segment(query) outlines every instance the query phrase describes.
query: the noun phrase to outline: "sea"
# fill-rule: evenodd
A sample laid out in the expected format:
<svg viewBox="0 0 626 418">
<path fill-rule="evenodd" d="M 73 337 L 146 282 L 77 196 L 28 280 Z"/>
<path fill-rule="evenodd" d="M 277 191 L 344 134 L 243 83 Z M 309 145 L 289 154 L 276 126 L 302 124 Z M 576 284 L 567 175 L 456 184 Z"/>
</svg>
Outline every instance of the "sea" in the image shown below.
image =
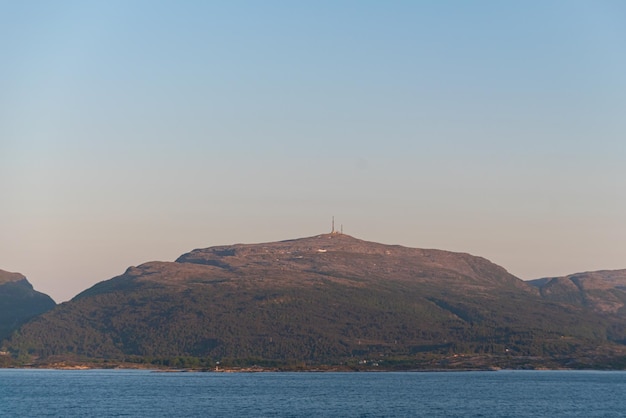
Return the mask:
<svg viewBox="0 0 626 418">
<path fill-rule="evenodd" d="M 143 370 L 56 370 L 0 369 L 0 417 L 7 417 L 541 417 L 626 417 L 626 372 L 578 371 L 500 371 L 478 372 L 300 372 L 294 373 L 272 372 L 255 373 L 163 372 Z"/>
</svg>

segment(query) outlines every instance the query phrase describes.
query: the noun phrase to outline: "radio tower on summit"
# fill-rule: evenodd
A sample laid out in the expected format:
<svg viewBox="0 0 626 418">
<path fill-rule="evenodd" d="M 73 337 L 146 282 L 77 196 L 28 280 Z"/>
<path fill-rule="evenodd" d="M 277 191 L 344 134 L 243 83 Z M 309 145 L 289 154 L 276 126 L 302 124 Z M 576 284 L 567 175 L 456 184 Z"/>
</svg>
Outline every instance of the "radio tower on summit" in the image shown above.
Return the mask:
<svg viewBox="0 0 626 418">
<path fill-rule="evenodd" d="M 343 234 L 343 225 L 341 225 L 341 231 L 339 231 L 335 230 L 335 224 L 334 215 L 332 218 L 331 234 Z"/>
</svg>

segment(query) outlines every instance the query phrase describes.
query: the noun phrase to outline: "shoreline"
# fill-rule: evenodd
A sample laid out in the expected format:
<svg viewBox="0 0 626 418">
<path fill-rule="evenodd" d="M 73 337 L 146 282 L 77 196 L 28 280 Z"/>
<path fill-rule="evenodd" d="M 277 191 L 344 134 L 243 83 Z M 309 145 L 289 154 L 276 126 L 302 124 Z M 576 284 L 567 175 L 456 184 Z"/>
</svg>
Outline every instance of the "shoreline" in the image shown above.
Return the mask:
<svg viewBox="0 0 626 418">
<path fill-rule="evenodd" d="M 136 367 L 132 365 L 122 364 L 109 367 L 104 367 L 96 365 L 72 365 L 50 364 L 35 366 L 10 366 L 0 367 L 0 370 L 48 370 L 53 371 L 120 370 L 127 370 L 148 371 L 156 373 L 214 373 L 218 374 L 239 373 L 426 373 L 479 372 L 518 371 L 613 371 L 622 372 L 626 370 L 620 369 L 590 368 L 571 368 L 559 367 L 551 368 L 545 367 L 507 368 L 495 367 L 473 368 L 417 368 L 399 369 L 371 368 L 355 369 L 347 367 L 313 367 L 304 369 L 300 368 L 268 368 L 256 366 L 246 367 L 233 367 L 214 369 L 178 368 Z"/>
</svg>

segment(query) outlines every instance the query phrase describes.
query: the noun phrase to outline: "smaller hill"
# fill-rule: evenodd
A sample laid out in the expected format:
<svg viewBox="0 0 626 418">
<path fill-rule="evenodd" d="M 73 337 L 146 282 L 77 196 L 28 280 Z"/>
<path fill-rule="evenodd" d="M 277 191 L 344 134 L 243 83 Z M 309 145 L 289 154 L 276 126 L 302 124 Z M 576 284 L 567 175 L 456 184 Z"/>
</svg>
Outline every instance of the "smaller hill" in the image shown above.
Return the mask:
<svg viewBox="0 0 626 418">
<path fill-rule="evenodd" d="M 543 278 L 527 282 L 536 287 L 544 300 L 579 307 L 602 318 L 610 324 L 607 330 L 607 337 L 612 340 L 626 345 L 626 269 L 621 270 L 608 270 L 578 273 L 562 277 Z"/>
<path fill-rule="evenodd" d="M 0 270 L 0 341 L 8 337 L 14 331 L 30 319 L 48 311 L 55 307 L 56 303 L 47 295 L 34 290 L 32 286 L 23 275 Z"/>
<path fill-rule="evenodd" d="M 544 278 L 527 282 L 539 289 L 540 293 L 544 299 L 587 307 L 600 314 L 615 314 L 626 318 L 626 269 L 621 270 L 607 270 L 591 272 L 578 273 L 562 277 Z"/>
</svg>

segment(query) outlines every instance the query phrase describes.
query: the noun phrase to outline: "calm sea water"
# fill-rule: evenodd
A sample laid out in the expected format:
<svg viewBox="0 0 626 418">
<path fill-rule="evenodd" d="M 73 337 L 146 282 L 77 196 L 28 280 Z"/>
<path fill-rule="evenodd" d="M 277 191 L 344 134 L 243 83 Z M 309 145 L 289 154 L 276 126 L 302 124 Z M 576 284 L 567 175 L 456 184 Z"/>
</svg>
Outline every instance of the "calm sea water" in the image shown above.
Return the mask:
<svg viewBox="0 0 626 418">
<path fill-rule="evenodd" d="M 272 417 L 331 416 L 366 417 L 444 416 L 449 417 L 597 417 L 626 416 L 626 372 L 535 371 L 390 373 L 167 373 L 129 370 L 97 370 L 77 371 L 0 369 L 0 417 L 116 417 L 227 416 Z"/>
</svg>

